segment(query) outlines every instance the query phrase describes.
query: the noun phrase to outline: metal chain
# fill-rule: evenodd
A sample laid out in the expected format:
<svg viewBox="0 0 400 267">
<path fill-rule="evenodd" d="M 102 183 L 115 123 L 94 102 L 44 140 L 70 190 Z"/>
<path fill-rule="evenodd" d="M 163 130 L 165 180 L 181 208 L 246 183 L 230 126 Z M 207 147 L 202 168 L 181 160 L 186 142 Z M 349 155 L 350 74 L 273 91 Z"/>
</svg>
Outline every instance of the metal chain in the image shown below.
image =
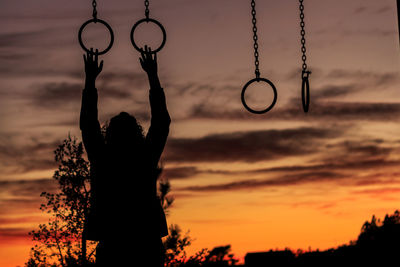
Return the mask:
<svg viewBox="0 0 400 267">
<path fill-rule="evenodd" d="M 96 6 L 97 8 L 97 4 L 96 0 L 93 0 L 92 2 L 93 10 L 93 14 L 92 14 L 94 19 L 97 19 L 97 11 Z"/>
<path fill-rule="evenodd" d="M 307 58 L 306 53 L 306 48 L 305 43 L 306 45 L 305 32 L 305 26 L 304 17 L 305 19 L 304 10 L 303 0 L 299 0 L 300 4 L 300 17 L 301 23 L 300 21 L 301 31 L 301 40 L 302 48 L 301 47 L 302 54 L 302 58 L 303 64 L 302 66 L 303 72 L 307 70 L 307 66 L 306 61 Z"/>
<path fill-rule="evenodd" d="M 252 10 L 251 12 L 252 16 L 253 32 L 254 48 L 255 66 L 255 72 L 256 78 L 259 78 L 260 76 L 259 65 L 259 61 L 258 42 L 257 30 L 256 21 L 257 23 L 256 17 L 255 0 L 252 0 L 251 3 Z"/>
<path fill-rule="evenodd" d="M 300 6 L 300 18 L 301 36 L 301 40 L 302 48 L 301 46 L 302 56 L 302 91 L 301 89 L 302 95 L 302 104 L 304 112 L 307 113 L 309 109 L 310 101 L 310 91 L 309 76 L 311 73 L 311 71 L 307 70 L 307 65 L 306 61 L 307 59 L 306 52 L 305 25 L 304 18 L 305 18 L 303 0 L 299 0 Z"/>
<path fill-rule="evenodd" d="M 150 13 L 149 8 L 149 1 L 147 0 L 144 1 L 145 7 L 145 15 L 148 20 L 149 17 L 149 11 Z"/>
</svg>

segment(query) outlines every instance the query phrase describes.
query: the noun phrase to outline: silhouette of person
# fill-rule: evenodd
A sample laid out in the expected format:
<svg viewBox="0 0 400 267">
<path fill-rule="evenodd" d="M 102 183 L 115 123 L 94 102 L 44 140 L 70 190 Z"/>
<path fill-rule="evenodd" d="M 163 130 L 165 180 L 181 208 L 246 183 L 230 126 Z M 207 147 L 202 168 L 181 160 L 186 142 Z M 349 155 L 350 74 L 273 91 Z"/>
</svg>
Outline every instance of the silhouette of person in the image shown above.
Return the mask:
<svg viewBox="0 0 400 267">
<path fill-rule="evenodd" d="M 147 74 L 150 86 L 149 95 L 151 111 L 151 124 L 145 137 L 142 128 L 135 118 L 124 111 L 112 118 L 104 136 L 98 121 L 98 111 L 97 106 L 98 96 L 95 82 L 103 67 L 103 60 L 99 65 L 97 53 L 87 53 L 84 57 L 86 77 L 85 87 L 83 91 L 80 119 L 80 127 L 84 144 L 91 167 L 91 206 L 85 226 L 84 233 L 88 240 L 99 241 L 96 252 L 96 266 L 163 266 L 163 249 L 161 237 L 166 236 L 168 232 L 165 216 L 157 195 L 156 182 L 160 172 L 158 163 L 168 137 L 170 121 L 163 89 L 160 84 L 157 72 L 157 59 L 156 54 L 152 55 L 150 48 L 145 47 L 145 51 L 141 55 L 140 62 L 143 69 Z"/>
</svg>

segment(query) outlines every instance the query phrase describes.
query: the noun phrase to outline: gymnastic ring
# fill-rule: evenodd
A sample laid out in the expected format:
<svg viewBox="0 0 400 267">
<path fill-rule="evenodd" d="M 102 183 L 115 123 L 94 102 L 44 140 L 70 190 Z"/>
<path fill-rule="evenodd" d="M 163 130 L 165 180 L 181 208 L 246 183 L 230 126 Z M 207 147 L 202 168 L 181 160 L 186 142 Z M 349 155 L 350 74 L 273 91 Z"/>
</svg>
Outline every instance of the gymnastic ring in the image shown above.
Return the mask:
<svg viewBox="0 0 400 267">
<path fill-rule="evenodd" d="M 137 45 L 134 39 L 134 33 L 136 29 L 140 24 L 144 22 L 148 23 L 151 22 L 155 24 L 161 29 L 163 36 L 163 40 L 160 46 L 156 49 L 151 51 L 152 54 L 154 54 L 160 51 L 164 46 L 166 42 L 166 32 L 164 28 L 161 23 L 154 19 L 148 18 L 144 18 L 135 23 L 133 27 L 132 28 L 130 36 L 133 47 L 138 51 L 142 53 L 145 53 L 146 51 L 139 47 Z"/>
<path fill-rule="evenodd" d="M 250 112 L 256 114 L 261 114 L 265 113 L 269 111 L 273 108 L 276 103 L 277 99 L 277 92 L 276 88 L 272 82 L 267 79 L 263 78 L 255 78 L 246 83 L 242 90 L 241 96 L 241 100 L 244 107 Z M 249 107 L 245 101 L 245 92 L 249 85 L 253 83 L 254 82 L 259 82 L 262 81 L 268 83 L 271 87 L 274 93 L 274 98 L 271 104 L 266 109 L 262 110 L 254 110 Z"/>
<path fill-rule="evenodd" d="M 108 30 L 110 34 L 111 39 L 109 44 L 107 48 L 102 51 L 95 53 L 99 55 L 100 55 L 104 54 L 110 50 L 113 44 L 114 40 L 114 35 L 112 29 L 108 23 L 100 19 L 95 19 L 95 18 L 87 21 L 81 26 L 79 32 L 78 37 L 80 45 L 83 49 L 84 50 L 89 53 L 93 53 L 83 44 L 82 37 L 82 33 L 84 29 L 88 24 L 93 23 L 99 23 L 104 25 Z"/>
<path fill-rule="evenodd" d="M 302 80 L 302 103 L 304 112 L 307 113 L 309 109 L 310 101 L 310 88 L 309 81 L 308 77 L 303 77 Z"/>
</svg>

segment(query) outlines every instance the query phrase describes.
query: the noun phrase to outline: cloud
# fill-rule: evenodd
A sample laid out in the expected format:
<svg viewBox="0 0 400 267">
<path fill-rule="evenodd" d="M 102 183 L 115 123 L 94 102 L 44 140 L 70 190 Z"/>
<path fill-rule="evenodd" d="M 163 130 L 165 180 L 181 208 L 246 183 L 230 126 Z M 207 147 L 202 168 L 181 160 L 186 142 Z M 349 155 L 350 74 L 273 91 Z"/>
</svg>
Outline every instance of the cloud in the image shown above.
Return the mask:
<svg viewBox="0 0 400 267">
<path fill-rule="evenodd" d="M 190 175 L 195 175 L 203 173 L 216 173 L 234 178 L 245 177 L 248 178 L 229 183 L 224 183 L 199 186 L 189 186 L 177 189 L 180 191 L 196 191 L 200 192 L 209 191 L 227 191 L 249 189 L 261 187 L 275 187 L 286 186 L 309 183 L 319 183 L 334 182 L 343 186 L 369 186 L 379 184 L 400 184 L 400 174 L 397 172 L 393 172 L 393 169 L 400 165 L 400 161 L 391 159 L 396 157 L 398 151 L 398 147 L 389 142 L 386 143 L 382 140 L 377 139 L 373 140 L 366 139 L 361 141 L 342 141 L 323 146 L 323 153 L 312 160 L 301 165 L 293 165 L 264 168 L 249 169 L 237 171 L 213 170 L 206 170 L 190 168 L 191 171 L 186 173 L 185 178 L 190 178 Z"/>
<path fill-rule="evenodd" d="M 389 11 L 393 11 L 393 6 L 386 5 L 386 6 L 377 7 L 376 9 L 375 6 L 372 10 L 372 8 L 367 8 L 367 6 L 361 6 L 357 8 L 354 10 L 354 14 L 359 14 L 367 12 L 371 14 L 381 14 Z"/>
<path fill-rule="evenodd" d="M 310 106 L 310 111 L 307 115 L 308 118 L 323 120 L 327 119 L 340 121 L 343 120 L 376 121 L 388 120 L 395 121 L 399 120 L 400 110 L 400 103 L 368 103 L 346 102 L 319 102 L 313 101 Z M 299 111 L 295 112 L 294 108 L 287 108 L 274 116 L 287 119 L 294 117 L 299 117 Z"/>
<path fill-rule="evenodd" d="M 377 87 L 382 88 L 390 86 L 397 86 L 400 79 L 400 76 L 398 72 L 372 72 L 368 71 L 356 70 L 334 69 L 324 75 L 325 79 L 329 79 L 333 81 L 340 80 L 344 80 L 351 84 L 358 84 L 364 88 L 364 90 L 376 90 Z"/>
<path fill-rule="evenodd" d="M 251 179 L 243 180 L 235 182 L 209 185 L 201 186 L 189 186 L 180 188 L 179 190 L 187 191 L 202 192 L 225 191 L 229 191 L 249 189 L 264 187 L 279 186 L 288 186 L 292 185 L 308 183 L 313 182 L 320 182 L 335 181 L 338 179 L 343 179 L 344 177 L 340 174 L 329 172 L 309 172 L 307 173 L 291 175 L 286 175 L 279 178 L 269 179 L 261 179 L 263 180 Z"/>
<path fill-rule="evenodd" d="M 340 136 L 343 133 L 337 129 L 309 128 L 295 128 L 297 129 L 271 130 L 232 133 L 211 135 L 196 139 L 182 138 L 170 138 L 168 142 L 164 155 L 167 161 L 176 162 L 233 162 L 237 161 L 248 162 L 255 162 L 269 160 L 298 155 L 309 155 L 319 151 L 321 142 L 324 139 L 332 138 Z"/>
<path fill-rule="evenodd" d="M 230 175 L 236 175 L 240 173 L 247 173 L 247 171 L 242 171 L 244 172 L 238 171 L 221 170 L 215 169 L 202 169 L 195 166 L 185 166 L 183 167 L 169 167 L 163 170 L 162 175 L 162 177 L 171 180 L 179 180 L 192 178 L 197 175 L 204 174 L 209 174 Z"/>
<path fill-rule="evenodd" d="M 221 99 L 218 98 L 218 102 L 204 99 L 200 102 L 195 102 L 187 113 L 184 119 L 188 120 L 192 119 L 235 120 L 306 120 L 327 120 L 334 121 L 343 120 L 354 121 L 358 120 L 379 121 L 383 119 L 397 121 L 400 114 L 400 103 L 392 102 L 355 102 L 350 100 L 342 101 L 343 97 L 358 97 L 360 93 L 372 93 L 385 90 L 390 91 L 398 87 L 400 80 L 400 76 L 398 72 L 374 72 L 359 70 L 334 69 L 329 71 L 322 71 L 318 69 L 313 70 L 312 80 L 310 112 L 305 117 L 301 107 L 301 97 L 298 95 L 290 100 L 285 106 L 278 106 L 266 114 L 254 116 L 248 112 L 242 107 L 237 105 L 233 106 L 228 104 L 233 102 L 232 97 L 237 97 L 236 90 L 232 90 L 230 86 L 226 86 L 227 89 L 223 92 L 224 98 L 231 102 L 220 104 Z M 294 69 L 285 75 L 285 79 L 292 82 L 299 81 L 300 73 L 298 69 Z M 207 93 L 214 99 L 220 94 L 221 88 L 218 88 L 217 92 L 213 92 Z M 196 86 L 192 85 L 188 88 L 193 88 Z"/>
<path fill-rule="evenodd" d="M 24 239 L 31 239 L 30 235 L 29 237 L 29 232 L 31 229 L 19 227 L 9 227 L 5 228 L 0 228 L 0 238 L 4 243 L 7 239 L 7 241 L 14 241 Z"/>
<path fill-rule="evenodd" d="M 297 120 L 340 121 L 398 121 L 400 118 L 400 103 L 373 103 L 328 101 L 322 102 L 317 99 L 312 98 L 310 106 L 310 111 L 305 115 L 301 108 L 301 104 L 300 99 L 292 99 L 291 104 L 283 108 L 277 108 L 265 114 L 255 116 L 246 111 L 244 108 L 227 110 L 219 107 L 207 105 L 197 105 L 192 108 L 189 114 L 185 119 L 202 119 L 225 120 L 260 120 L 265 121 L 266 119 L 271 120 Z M 335 95 L 337 96 L 345 93 L 346 88 L 339 88 L 335 87 L 338 91 L 326 93 L 331 96 Z"/>
<path fill-rule="evenodd" d="M 161 176 L 171 180 L 182 179 L 192 177 L 200 173 L 202 173 L 199 169 L 193 166 L 188 166 L 184 167 L 176 167 L 168 168 L 164 169 Z"/>
<path fill-rule="evenodd" d="M 0 201 L 4 201 L 8 199 L 12 201 L 15 200 L 20 201 L 29 200 L 29 198 L 38 198 L 43 191 L 51 192 L 55 192 L 58 188 L 58 184 L 54 179 L 44 178 L 41 179 L 29 180 L 6 180 L 0 181 L 0 185 L 3 193 L 8 195 L 8 198 L 4 198 Z"/>
<path fill-rule="evenodd" d="M 52 83 L 47 83 L 36 86 L 36 89 L 32 97 L 32 104 L 37 107 L 44 108 L 59 108 L 64 106 L 68 106 L 72 103 L 76 104 L 81 102 L 81 98 L 83 87 L 82 83 L 66 82 L 58 82 L 60 83 L 50 82 Z M 111 99 L 125 99 L 130 97 L 130 93 L 126 90 L 121 90 L 110 87 L 104 88 L 99 92 L 99 97 Z"/>
<path fill-rule="evenodd" d="M 9 224 L 10 222 L 9 216 L 17 215 L 20 216 L 23 214 L 25 217 L 18 219 L 21 223 L 25 220 L 28 220 L 26 216 L 30 217 L 34 214 L 41 213 L 39 209 L 41 204 L 44 204 L 44 199 L 40 195 L 43 191 L 53 193 L 58 191 L 58 183 L 52 179 L 37 179 L 35 180 L 10 180 L 0 181 L 0 188 L 2 188 L 2 195 L 0 199 L 0 206 L 2 207 L 0 210 L 0 224 Z"/>
<path fill-rule="evenodd" d="M 362 88 L 363 87 L 358 84 L 334 85 L 329 85 L 323 86 L 314 91 L 312 96 L 314 101 L 316 100 L 314 99 L 322 100 L 324 99 L 335 98 L 349 95 L 353 93 L 359 92 Z"/>
<path fill-rule="evenodd" d="M 393 7 L 391 6 L 384 6 L 376 10 L 376 14 L 379 14 L 384 13 L 389 11 L 393 11 Z"/>
<path fill-rule="evenodd" d="M 398 195 L 400 192 L 400 187 L 380 187 L 382 188 L 378 188 L 359 190 L 354 190 L 353 193 L 355 194 L 359 194 L 376 195 L 383 195 L 394 194 Z"/>
<path fill-rule="evenodd" d="M 353 14 L 359 14 L 363 13 L 368 9 L 364 6 L 359 6 L 361 7 L 357 7 L 354 11 Z"/>
<path fill-rule="evenodd" d="M 399 173 L 394 173 L 392 178 L 387 176 L 390 176 L 388 172 L 380 175 L 378 174 L 374 174 L 367 176 L 359 176 L 355 173 L 347 172 L 345 171 L 351 169 L 335 169 L 327 167 L 317 166 L 309 168 L 305 167 L 299 168 L 302 171 L 297 171 L 293 173 L 285 174 L 279 176 L 270 174 L 271 178 L 259 179 L 243 179 L 239 181 L 198 186 L 188 186 L 175 189 L 178 191 L 205 192 L 226 191 L 249 190 L 260 188 L 273 187 L 285 187 L 295 185 L 299 185 L 311 183 L 334 183 L 343 186 L 366 186 L 388 184 L 394 185 L 400 183 L 400 177 Z M 386 192 L 393 193 L 397 192 L 399 190 L 384 190 L 379 191 L 371 190 L 367 190 L 353 191 L 358 194 L 378 194 Z M 359 165 L 356 169 L 360 170 L 365 166 L 364 170 L 373 168 L 368 166 L 366 161 L 364 166 Z M 398 166 L 400 162 L 395 162 L 396 165 L 392 164 L 394 166 Z M 251 174 L 253 172 L 249 172 L 247 175 Z M 282 168 L 281 171 L 284 173 Z M 267 170 L 262 171 L 267 172 Z"/>
<path fill-rule="evenodd" d="M 400 81 L 400 76 L 398 72 L 376 72 L 360 70 L 336 69 L 326 71 L 316 68 L 311 77 L 311 109 L 306 118 L 312 117 L 312 119 L 333 120 L 335 115 L 340 116 L 345 115 L 344 120 L 354 120 L 362 116 L 362 120 L 368 116 L 368 120 L 380 120 L 382 115 L 386 118 L 388 114 L 385 105 L 389 108 L 399 106 L 400 103 L 370 102 L 352 102 L 351 99 L 362 99 L 361 94 L 372 94 L 384 90 L 391 92 L 397 87 Z M 169 90 L 174 98 L 184 98 L 191 102 L 191 105 L 183 109 L 186 113 L 176 114 L 179 120 L 201 119 L 248 120 L 265 120 L 266 118 L 276 120 L 286 120 L 292 118 L 296 120 L 305 119 L 304 114 L 301 110 L 301 96 L 297 95 L 284 105 L 279 105 L 266 114 L 255 116 L 246 111 L 241 105 L 237 94 L 239 82 L 235 77 L 222 83 L 213 81 L 214 86 L 193 83 L 177 84 L 171 85 Z M 301 71 L 296 68 L 282 75 L 282 79 L 293 84 L 299 85 Z M 353 114 L 358 112 L 357 108 L 374 109 L 376 114 Z M 345 97 L 349 97 L 346 102 L 341 100 Z M 400 111 L 395 107 L 394 111 L 398 113 Z"/>
<path fill-rule="evenodd" d="M 53 158 L 53 151 L 57 148 L 60 143 L 60 140 L 53 140 L 45 142 L 40 141 L 32 139 L 30 143 L 26 144 L 16 144 L 12 141 L 0 143 L 0 165 L 1 173 L 15 174 L 16 173 L 25 173 L 30 171 L 39 170 L 44 170 L 53 169 L 56 167 L 56 163 Z"/>
<path fill-rule="evenodd" d="M 4 217 L 0 217 L 0 224 L 0 228 L 4 229 L 4 227 L 1 227 L 1 226 L 6 225 L 27 224 L 25 223 L 34 223 L 43 221 L 43 216 L 22 216 L 14 217 L 2 216 Z"/>
<path fill-rule="evenodd" d="M 41 30 L 25 31 L 21 32 L 3 33 L 0 34 L 0 48 L 9 47 L 17 47 L 26 46 L 28 39 L 31 45 L 33 40 L 39 41 L 48 34 L 49 34 L 49 30 L 47 29 L 45 30 Z M 37 46 L 40 43 L 36 43 Z"/>
</svg>

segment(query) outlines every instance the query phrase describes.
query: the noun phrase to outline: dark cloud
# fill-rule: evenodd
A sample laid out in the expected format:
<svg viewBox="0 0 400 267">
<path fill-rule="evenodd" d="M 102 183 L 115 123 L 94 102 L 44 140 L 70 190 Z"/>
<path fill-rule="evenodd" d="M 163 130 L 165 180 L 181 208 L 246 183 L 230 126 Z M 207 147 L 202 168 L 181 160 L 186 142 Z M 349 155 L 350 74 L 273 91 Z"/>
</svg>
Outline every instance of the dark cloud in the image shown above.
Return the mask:
<svg viewBox="0 0 400 267">
<path fill-rule="evenodd" d="M 230 175 L 236 175 L 239 173 L 244 173 L 239 171 L 235 171 L 208 169 L 201 169 L 197 167 L 193 166 L 186 166 L 184 167 L 170 167 L 163 170 L 162 177 L 166 178 L 170 180 L 176 180 L 193 178 L 194 176 L 202 174 L 211 174 Z"/>
<path fill-rule="evenodd" d="M 33 58 L 33 55 L 29 53 L 10 51 L 8 51 L 0 50 L 0 59 L 10 62 L 13 61 L 17 61 L 24 60 L 28 59 Z"/>
<path fill-rule="evenodd" d="M 176 189 L 179 191 L 183 190 L 196 191 L 208 191 L 231 190 L 251 189 L 261 187 L 282 186 L 286 186 L 313 182 L 317 183 L 322 182 L 336 182 L 342 185 L 363 186 L 381 184 L 396 184 L 400 183 L 400 173 L 380 172 L 400 165 L 400 161 L 394 161 L 382 159 L 369 159 L 362 161 L 348 156 L 348 161 L 339 159 L 339 155 L 336 161 L 332 159 L 333 163 L 325 163 L 310 165 L 302 165 L 286 166 L 239 171 L 220 171 L 216 170 L 211 172 L 233 177 L 244 176 L 250 177 L 257 175 L 264 174 L 272 178 L 265 180 L 260 180 L 251 178 L 237 182 L 212 185 L 188 187 Z M 209 170 L 198 170 L 181 177 L 181 179 L 194 177 L 191 175 L 204 174 L 210 174 Z M 356 175 L 359 171 L 366 171 L 374 173 L 360 177 Z"/>
<path fill-rule="evenodd" d="M 363 13 L 368 9 L 364 6 L 359 6 L 361 7 L 356 8 L 353 13 L 355 14 L 359 14 Z"/>
<path fill-rule="evenodd" d="M 323 71 L 318 68 L 313 68 L 311 76 L 312 96 L 313 99 L 317 98 L 322 101 L 344 96 L 348 96 L 360 93 L 361 92 L 375 92 L 378 90 L 393 88 L 397 88 L 400 81 L 400 76 L 398 72 L 374 72 L 362 70 L 335 69 L 328 71 Z M 297 68 L 288 72 L 284 77 L 285 80 L 299 83 L 301 75 L 301 69 Z M 318 87 L 313 86 L 315 83 L 320 84 Z M 318 78 L 319 82 L 313 82 Z"/>
<path fill-rule="evenodd" d="M 373 28 L 369 29 L 363 29 L 365 30 L 357 29 L 343 29 L 340 33 L 341 36 L 344 37 L 352 37 L 357 35 L 361 35 L 368 36 L 374 35 L 378 37 L 391 37 L 396 34 L 396 31 L 394 30 L 387 30 L 376 28 Z"/>
<path fill-rule="evenodd" d="M 393 7 L 391 6 L 384 6 L 376 10 L 376 14 L 379 14 L 384 13 L 389 11 L 393 11 Z"/>
<path fill-rule="evenodd" d="M 266 114 L 255 116 L 247 112 L 244 108 L 230 105 L 237 97 L 237 88 L 230 85 L 202 88 L 208 91 L 207 96 L 213 96 L 203 98 L 199 101 L 194 103 L 188 113 L 185 119 L 205 119 L 246 120 L 263 120 L 267 119 L 278 120 L 283 120 L 291 119 L 298 120 L 308 119 L 331 120 L 380 120 L 385 119 L 394 120 L 398 120 L 400 112 L 400 103 L 349 102 L 342 102 L 343 97 L 357 96 L 361 93 L 370 93 L 397 88 L 400 81 L 400 75 L 396 72 L 373 72 L 357 70 L 332 69 L 334 70 L 324 72 L 318 69 L 314 70 L 312 77 L 318 77 L 322 82 L 318 82 L 319 86 L 311 88 L 311 104 L 310 111 L 305 118 L 301 110 L 301 100 L 299 95 L 292 99 L 284 106 L 278 106 Z M 286 74 L 285 80 L 294 81 L 299 81 L 300 73 L 300 69 L 295 69 Z M 187 94 L 198 90 L 196 85 L 190 84 L 186 86 L 182 86 L 182 90 Z M 211 100 L 222 95 L 221 99 L 218 98 L 218 104 L 208 100 Z M 220 103 L 221 101 L 225 98 L 226 102 Z"/>
<path fill-rule="evenodd" d="M 399 195 L 400 191 L 400 188 L 398 187 L 383 187 L 379 188 L 369 189 L 359 190 L 355 190 L 351 193 L 358 194 L 376 195 L 380 195 L 384 194 L 385 195 L 390 194 L 394 194 Z"/>
<path fill-rule="evenodd" d="M 57 148 L 60 143 L 60 140 L 54 140 L 47 142 L 32 140 L 31 144 L 22 145 L 17 145 L 12 142 L 0 144 L 0 165 L 2 173 L 25 173 L 30 171 L 39 170 L 44 170 L 53 169 L 56 167 L 56 163 L 53 157 L 53 151 Z"/>
<path fill-rule="evenodd" d="M 344 38 L 352 38 L 368 36 L 369 37 L 373 36 L 377 38 L 391 37 L 396 35 L 396 30 L 391 29 L 389 30 L 384 28 L 376 27 L 368 27 L 362 28 L 358 27 L 354 27 L 354 25 L 348 25 L 347 27 L 343 27 L 344 23 L 341 22 L 318 29 L 312 33 L 319 39 L 319 45 L 324 44 L 324 45 L 329 44 L 336 43 Z M 354 13 L 355 15 L 360 14 L 367 12 L 367 9 L 361 7 L 356 9 Z M 374 11 L 369 13 L 372 15 L 379 14 L 379 11 Z M 386 12 L 386 8 L 382 8 L 380 14 Z"/>
<path fill-rule="evenodd" d="M 174 162 L 227 162 L 232 161 L 255 162 L 269 160 L 274 160 L 283 157 L 302 155 L 308 155 L 319 152 L 322 139 L 332 138 L 340 136 L 343 133 L 338 129 L 330 129 L 298 128 L 296 129 L 272 130 L 232 133 L 211 135 L 196 139 L 182 138 L 170 138 L 164 155 L 166 160 Z"/>
<path fill-rule="evenodd" d="M 369 8 L 366 6 L 361 6 L 357 8 L 354 10 L 354 14 L 359 14 L 367 12 L 371 14 L 381 14 L 389 11 L 393 11 L 393 6 L 389 6 L 387 5 L 385 6 L 380 6 L 382 7 L 371 9 L 373 8 Z"/>
<path fill-rule="evenodd" d="M 314 101 L 310 106 L 310 111 L 307 115 L 308 118 L 318 119 L 343 120 L 377 121 L 388 120 L 395 121 L 399 120 L 400 110 L 400 103 L 367 103 L 345 102 L 318 102 Z M 287 119 L 295 117 L 299 117 L 300 113 L 292 108 L 283 109 L 279 114 L 275 113 L 277 118 L 281 117 Z"/>
<path fill-rule="evenodd" d="M 364 86 L 364 89 L 369 90 L 375 90 L 377 86 L 380 87 L 391 85 L 395 86 L 399 83 L 400 76 L 398 72 L 374 72 L 357 70 L 334 69 L 324 75 L 326 79 L 336 80 L 339 79 L 346 80 L 351 83 L 356 83 Z"/>
<path fill-rule="evenodd" d="M 0 181 L 0 187 L 2 188 L 2 192 L 8 195 L 10 200 L 16 200 L 16 196 L 22 202 L 31 198 L 38 198 L 43 191 L 51 192 L 55 192 L 58 188 L 58 183 L 54 179 L 46 178 L 42 179 L 28 180 L 8 180 Z M 6 201 L 6 199 L 2 199 L 1 201 Z"/>
<path fill-rule="evenodd" d="M 382 168 L 386 166 L 398 166 L 400 162 L 385 162 L 381 164 L 378 162 L 370 162 L 366 161 L 360 163 L 325 166 L 321 165 L 308 167 L 305 166 L 297 167 L 278 168 L 282 175 L 270 175 L 272 178 L 260 179 L 253 179 L 251 178 L 229 183 L 223 183 L 200 186 L 189 186 L 179 188 L 175 190 L 182 191 L 204 192 L 223 191 L 250 190 L 259 188 L 288 186 L 312 183 L 334 183 L 343 186 L 360 186 L 381 185 L 385 184 L 392 185 L 396 185 L 400 184 L 400 177 L 399 173 L 374 173 L 370 175 L 358 177 L 356 173 L 348 172 L 352 170 L 376 170 L 376 168 Z M 245 175 L 250 176 L 256 172 L 259 173 L 276 172 L 278 169 L 248 171 Z M 384 193 L 383 191 L 365 190 L 355 192 L 360 194 Z M 369 164 L 373 164 L 371 167 Z M 389 193 L 393 191 L 389 190 Z"/>
<path fill-rule="evenodd" d="M 362 88 L 363 87 L 358 84 L 349 84 L 345 85 L 327 85 L 316 89 L 313 93 L 313 100 L 318 99 L 323 99 L 340 97 L 349 95 L 353 93 L 359 92 Z"/>
<path fill-rule="evenodd" d="M 381 157 L 387 158 L 391 152 L 395 151 L 396 147 L 388 141 L 386 145 L 385 140 L 379 139 L 375 139 L 367 140 L 369 139 L 364 140 L 360 139 L 361 140 L 346 140 L 342 142 L 331 144 L 326 145 L 326 148 L 336 150 L 336 156 L 341 153 L 347 155 L 351 155 L 351 159 L 360 156 L 364 160 L 378 157 L 383 158 Z"/>
<path fill-rule="evenodd" d="M 38 213 L 41 204 L 44 204 L 44 199 L 39 195 L 43 192 L 54 192 L 58 191 L 58 184 L 55 180 L 51 179 L 39 179 L 35 180 L 14 180 L 0 181 L 0 188 L 2 188 L 2 198 L 0 198 L 0 206 L 2 207 L 0 210 L 0 218 L 4 218 L 10 215 L 15 214 L 24 214 L 28 216 L 35 212 Z"/>
<path fill-rule="evenodd" d="M 307 183 L 332 182 L 346 186 L 363 186 L 381 184 L 400 184 L 400 174 L 392 171 L 392 169 L 400 165 L 400 161 L 391 159 L 397 154 L 398 146 L 390 146 L 394 144 L 378 139 L 367 139 L 362 141 L 343 141 L 324 146 L 324 153 L 310 161 L 302 165 L 294 165 L 236 171 L 216 170 L 205 170 L 193 168 L 188 168 L 191 172 L 184 172 L 183 178 L 190 178 L 190 175 L 216 173 L 232 177 L 249 177 L 246 179 L 230 183 L 215 184 L 202 186 L 192 186 L 178 189 L 180 190 L 197 191 L 210 191 L 250 189 L 259 187 L 284 186 Z M 262 175 L 269 178 L 263 179 L 253 178 Z M 365 175 L 359 175 L 361 170 Z"/>
<path fill-rule="evenodd" d="M 0 34 L 0 48 L 7 47 L 16 47 L 25 46 L 27 45 L 27 41 L 32 45 L 37 45 L 42 44 L 41 42 L 42 38 L 48 35 L 49 34 L 49 30 L 45 29 L 47 30 L 40 30 L 30 31 L 20 32 L 4 33 Z M 34 43 L 33 40 L 36 40 L 37 43 Z"/>
<path fill-rule="evenodd" d="M 201 186 L 191 186 L 180 188 L 179 190 L 187 191 L 202 192 L 225 191 L 233 191 L 238 190 L 251 189 L 263 187 L 280 186 L 287 186 L 315 182 L 320 182 L 335 181 L 339 179 L 344 179 L 345 177 L 339 174 L 330 172 L 311 172 L 307 173 L 291 175 L 286 175 L 279 178 L 269 179 L 260 180 L 254 179 L 243 180 L 235 182 L 218 184 Z"/>
<path fill-rule="evenodd" d="M 4 228 L 0 228 L 0 239 L 3 241 L 14 241 L 24 239 L 31 239 L 30 235 L 29 237 L 29 233 L 32 229 L 25 228 L 19 227 L 6 227 Z"/>
<path fill-rule="evenodd" d="M 179 179 L 183 179 L 191 177 L 200 173 L 202 172 L 197 168 L 193 166 L 190 166 L 186 167 L 180 167 L 168 168 L 164 169 L 161 176 L 171 180 Z"/>
<path fill-rule="evenodd" d="M 9 225 L 22 224 L 39 222 L 43 220 L 43 217 L 41 216 L 22 216 L 14 217 L 2 216 L 4 217 L 0 217 L 0 226 L 3 225 Z M 2 228 L 1 226 L 0 228 Z"/>
<path fill-rule="evenodd" d="M 79 119 L 77 116 L 76 118 L 66 119 L 65 120 L 61 119 L 60 119 L 56 121 L 50 121 L 50 120 L 38 122 L 30 123 L 25 124 L 29 127 L 46 127 L 50 126 L 51 127 L 66 127 L 71 128 L 78 127 L 79 123 Z"/>
<path fill-rule="evenodd" d="M 83 87 L 82 83 L 60 82 L 62 83 L 48 83 L 40 85 L 34 94 L 32 100 L 33 104 L 38 107 L 53 108 L 67 106 L 72 103 L 80 103 Z M 110 87 L 107 87 L 100 91 L 99 92 L 99 97 L 105 98 L 120 99 L 125 99 L 131 95 L 127 90 L 121 90 Z"/>
<path fill-rule="evenodd" d="M 395 167 L 400 165 L 400 161 L 389 160 L 381 158 L 379 159 L 369 159 L 359 160 L 360 155 L 355 157 L 349 156 L 343 160 L 342 155 L 338 156 L 330 158 L 330 161 L 326 159 L 321 160 L 319 164 L 305 165 L 279 166 L 281 167 L 265 168 L 257 169 L 238 172 L 235 174 L 240 174 L 251 175 L 255 174 L 284 173 L 295 173 L 310 172 L 314 171 L 319 172 L 352 171 L 371 170 L 379 170 L 380 168 Z"/>
<path fill-rule="evenodd" d="M 244 108 L 227 110 L 218 107 L 207 105 L 198 105 L 193 107 L 187 119 L 241 120 L 309 120 L 348 121 L 398 121 L 400 118 L 400 103 L 370 103 L 348 102 L 323 102 L 313 99 L 310 106 L 310 112 L 306 115 L 302 112 L 300 99 L 292 99 L 291 104 L 284 108 L 277 108 L 266 114 L 254 116 L 245 110 Z M 334 93 L 327 93 L 331 95 L 334 94 L 343 94 L 345 89 L 339 89 Z"/>
</svg>

